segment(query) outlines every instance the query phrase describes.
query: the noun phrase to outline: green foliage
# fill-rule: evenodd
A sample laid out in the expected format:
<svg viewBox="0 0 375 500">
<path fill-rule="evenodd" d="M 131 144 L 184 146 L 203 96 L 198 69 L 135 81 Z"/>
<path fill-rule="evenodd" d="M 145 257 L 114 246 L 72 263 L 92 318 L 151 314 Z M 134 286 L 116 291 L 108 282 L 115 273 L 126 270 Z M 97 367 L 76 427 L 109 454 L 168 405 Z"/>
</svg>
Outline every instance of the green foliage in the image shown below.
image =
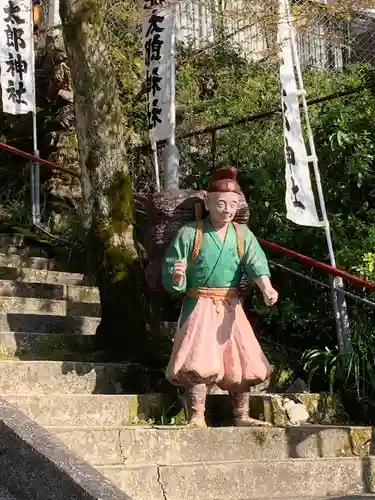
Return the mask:
<svg viewBox="0 0 375 500">
<path fill-rule="evenodd" d="M 375 153 L 375 128 L 373 118 L 373 114 L 375 110 L 375 99 L 370 90 L 365 90 L 355 99 L 348 99 L 343 102 L 341 107 L 332 103 L 324 107 L 322 115 L 317 123 L 316 134 L 321 162 L 325 168 L 324 175 L 326 196 L 329 201 L 328 206 L 330 211 L 338 257 L 340 264 L 353 270 L 361 267 L 362 274 L 369 278 L 375 279 L 373 266 L 368 265 L 369 254 L 375 247 L 375 233 L 373 225 L 375 216 L 374 202 L 375 198 L 375 189 L 374 185 L 375 177 L 374 163 Z"/>
<path fill-rule="evenodd" d="M 355 392 L 360 400 L 370 397 L 374 397 L 375 393 L 375 376 L 373 371 L 373 367 L 375 356 L 375 345 L 374 324 L 371 318 L 363 314 L 354 318 L 352 325 L 352 347 L 349 351 L 340 352 L 338 347 L 326 347 L 322 349 L 309 349 L 304 355 L 304 367 L 309 374 L 309 384 L 317 376 L 329 383 L 330 390 L 338 392 Z"/>
<path fill-rule="evenodd" d="M 24 200 L 14 199 L 8 202 L 5 209 L 9 216 L 10 222 L 16 224 L 24 225 L 25 226 L 29 225 L 30 221 L 30 207 Z"/>
</svg>

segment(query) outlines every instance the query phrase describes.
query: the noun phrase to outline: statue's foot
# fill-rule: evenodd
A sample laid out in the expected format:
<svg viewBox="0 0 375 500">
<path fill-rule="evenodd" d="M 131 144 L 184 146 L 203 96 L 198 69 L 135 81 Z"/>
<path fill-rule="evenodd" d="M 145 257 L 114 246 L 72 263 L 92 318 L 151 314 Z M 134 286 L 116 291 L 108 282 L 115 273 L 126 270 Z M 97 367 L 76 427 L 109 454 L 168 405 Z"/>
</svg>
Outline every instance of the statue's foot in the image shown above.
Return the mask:
<svg viewBox="0 0 375 500">
<path fill-rule="evenodd" d="M 237 427 L 270 427 L 272 426 L 269 422 L 262 421 L 248 417 L 238 417 L 234 419 L 234 426 Z"/>
<path fill-rule="evenodd" d="M 203 428 L 207 427 L 207 425 L 204 417 L 200 417 L 196 416 L 191 418 L 188 423 L 188 426 L 194 427 Z"/>
</svg>

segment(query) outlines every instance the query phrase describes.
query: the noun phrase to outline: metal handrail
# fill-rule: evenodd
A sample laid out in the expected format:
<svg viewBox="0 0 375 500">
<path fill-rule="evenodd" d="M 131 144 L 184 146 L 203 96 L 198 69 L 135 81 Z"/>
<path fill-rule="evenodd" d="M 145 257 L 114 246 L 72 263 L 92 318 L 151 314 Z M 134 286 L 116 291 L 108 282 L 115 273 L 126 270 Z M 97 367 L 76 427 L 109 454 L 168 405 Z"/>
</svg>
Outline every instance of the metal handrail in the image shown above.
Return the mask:
<svg viewBox="0 0 375 500">
<path fill-rule="evenodd" d="M 30 153 L 28 153 L 3 142 L 0 142 L 0 149 L 6 150 L 34 162 L 47 167 L 51 169 L 55 169 L 75 177 L 79 178 L 81 175 L 74 170 L 69 168 L 60 166 L 48 160 L 43 159 L 36 156 Z"/>
<path fill-rule="evenodd" d="M 340 277 L 358 286 L 361 286 L 368 289 L 375 289 L 375 282 L 370 281 L 349 273 L 346 271 L 322 262 L 316 260 L 312 258 L 276 244 L 265 240 L 259 237 L 258 240 L 262 246 L 283 255 L 284 256 L 289 257 L 302 263 L 308 265 L 325 273 L 334 276 Z"/>
<path fill-rule="evenodd" d="M 332 276 L 340 277 L 356 285 L 369 289 L 375 289 L 375 282 L 370 281 L 351 274 L 344 270 L 332 266 L 279 245 L 273 242 L 270 242 L 259 237 L 258 240 L 263 247 L 267 249 L 272 250 L 284 256 L 289 257 L 302 263 L 310 266 Z M 3 149 L 45 166 L 49 168 L 54 169 L 78 178 L 81 177 L 79 173 L 72 169 L 60 166 L 48 160 L 43 159 L 2 142 L 0 142 L 0 149 Z M 335 287 L 327 286 L 332 289 L 336 291 Z M 275 265 L 282 267 L 279 263 Z M 344 292 L 349 296 L 349 292 Z M 296 271 L 290 271 L 296 274 Z M 148 199 L 145 197 L 144 202 Z"/>
</svg>

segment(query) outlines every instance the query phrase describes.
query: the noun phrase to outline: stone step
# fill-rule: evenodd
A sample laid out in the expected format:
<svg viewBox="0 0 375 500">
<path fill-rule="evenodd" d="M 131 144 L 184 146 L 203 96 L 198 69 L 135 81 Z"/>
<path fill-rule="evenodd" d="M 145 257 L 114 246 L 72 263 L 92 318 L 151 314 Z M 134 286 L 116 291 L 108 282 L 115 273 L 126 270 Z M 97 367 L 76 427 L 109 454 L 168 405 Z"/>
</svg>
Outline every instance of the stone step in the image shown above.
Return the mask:
<svg viewBox="0 0 375 500">
<path fill-rule="evenodd" d="M 138 426 L 79 427 L 75 426 L 63 427 L 50 427 L 48 428 L 78 456 L 89 463 L 100 465 L 114 465 L 123 463 L 125 456 L 127 464 L 136 465 L 158 464 L 163 465 L 198 462 L 205 463 L 215 460 L 219 462 L 232 461 L 247 461 L 256 458 L 260 460 L 271 460 L 293 458 L 328 458 L 354 456 L 367 456 L 370 452 L 371 428 L 347 427 L 328 427 L 309 425 L 301 427 L 277 428 L 236 428 L 232 427 L 222 428 L 192 429 L 188 427 L 167 426 L 155 428 Z"/>
<path fill-rule="evenodd" d="M 300 499 L 307 496 L 318 497 L 337 496 L 341 498 L 351 494 L 360 496 L 363 491 L 375 491 L 371 471 L 375 465 L 373 459 L 363 459 L 356 457 L 348 458 L 332 458 L 241 461 L 231 462 L 192 463 L 188 464 L 149 466 L 97 466 L 98 470 L 134 500 L 206 500 L 257 500 L 283 497 L 287 499 L 295 498 Z M 221 443 L 224 448 L 227 443 Z"/>
<path fill-rule="evenodd" d="M 20 253 L 26 252 L 32 256 L 46 256 L 49 249 L 54 248 L 50 244 L 41 242 L 36 238 L 19 234 L 0 233 L 0 252 L 5 254 Z"/>
<path fill-rule="evenodd" d="M 28 314 L 48 316 L 69 316 L 78 317 L 83 316 L 96 317 L 100 317 L 101 313 L 100 308 L 100 304 L 80 302 L 79 303 L 62 300 L 22 297 L 0 297 L 0 311 L 4 314 Z"/>
<path fill-rule="evenodd" d="M 1 251 L 5 251 L 8 247 L 15 247 L 19 249 L 20 248 L 24 246 L 24 236 L 19 234 L 1 233 L 0 234 L 0 247 Z"/>
<path fill-rule="evenodd" d="M 0 253 L 0 266 L 4 266 L 16 268 L 22 268 L 24 267 L 32 269 L 45 270 L 53 270 L 56 266 L 54 260 L 43 257 L 28 256 L 28 255 L 21 251 L 17 253 Z"/>
<path fill-rule="evenodd" d="M 41 314 L 29 314 L 7 313 L 9 314 L 0 313 L 0 331 L 7 333 L 11 332 L 42 333 L 75 334 L 94 335 L 101 319 L 97 317 L 73 316 L 68 316 Z"/>
<path fill-rule="evenodd" d="M 58 361 L 0 361 L 0 395 L 18 394 L 22 395 L 45 394 L 120 394 L 124 393 L 133 394 L 150 392 L 153 386 L 159 379 L 161 374 L 136 364 L 72 362 Z"/>
<path fill-rule="evenodd" d="M 21 255 L 25 258 L 36 257 L 47 257 L 47 251 L 39 247 L 19 246 L 13 245 L 11 241 L 7 244 L 3 243 L 0 239 L 0 253 L 8 255 Z"/>
<path fill-rule="evenodd" d="M 6 252 L 0 251 L 0 266 L 5 266 L 18 269 L 27 268 L 41 270 L 50 270 L 70 272 L 71 271 L 77 270 L 77 266 L 74 266 L 73 263 L 67 261 L 65 262 L 55 258 L 47 257 L 41 252 L 29 249 L 18 249 L 9 247 Z"/>
<path fill-rule="evenodd" d="M 176 405 L 172 408 L 176 402 L 174 394 L 158 394 L 122 395 L 87 394 L 50 394 L 46 395 L 36 394 L 30 395 L 10 394 L 2 395 L 3 398 L 15 405 L 23 412 L 42 426 L 60 427 L 69 426 L 95 426 L 93 427 L 132 425 L 136 423 L 154 420 L 160 422 L 163 417 L 167 419 L 166 414 L 169 409 L 175 409 L 175 414 L 179 413 L 181 419 L 185 416 L 180 406 Z"/>
<path fill-rule="evenodd" d="M 38 257 L 42 256 L 46 256 L 46 252 L 41 246 L 37 246 L 32 244 L 33 242 L 29 241 L 31 244 L 26 244 L 24 235 L 16 235 L 10 234 L 0 233 L 0 253 L 9 254 L 13 254 L 24 253 L 30 256 Z"/>
<path fill-rule="evenodd" d="M 132 395 L 114 395 L 62 394 L 45 396 L 36 394 L 31 396 L 8 394 L 7 399 L 16 404 L 33 419 L 45 426 L 108 426 L 131 425 L 135 423 L 141 423 L 152 422 L 156 424 L 167 423 L 183 423 L 184 419 L 184 414 L 181 403 L 176 394 L 172 392 L 168 394 L 159 394 L 155 393 Z M 277 405 L 284 396 L 279 394 L 253 394 L 250 399 L 251 415 L 255 418 L 262 419 L 265 415 L 268 422 L 283 426 L 287 422 L 285 415 L 281 413 L 275 415 L 270 412 L 264 412 L 264 408 L 269 408 Z M 313 394 L 292 395 L 288 394 L 298 400 L 302 398 L 309 410 L 311 423 L 320 423 L 322 406 L 319 402 L 329 396 Z M 215 411 L 218 415 L 218 419 L 227 413 L 232 416 L 231 402 L 227 396 L 209 396 L 207 403 L 208 408 L 212 407 L 213 401 L 220 404 L 215 404 Z M 332 423 L 337 422 L 334 413 Z M 108 407 L 112 407 L 112 411 L 108 413 Z M 59 407 L 63 408 L 63 412 L 58 411 Z M 221 421 L 220 425 L 225 425 L 225 421 Z M 329 403 L 334 406 L 334 400 Z M 329 419 L 322 421 L 328 423 Z M 330 411 L 329 405 L 326 411 Z"/>
<path fill-rule="evenodd" d="M 370 498 L 375 498 L 375 494 L 368 494 L 364 493 L 360 495 L 356 495 L 334 496 L 335 497 L 329 496 L 312 496 L 314 497 L 308 496 L 300 496 L 296 497 L 296 496 L 291 497 L 289 496 L 285 497 L 285 496 L 279 497 L 281 496 L 274 497 L 260 498 L 262 499 L 256 498 L 252 498 L 240 499 L 243 500 L 367 500 Z"/>
<path fill-rule="evenodd" d="M 69 285 L 90 285 L 88 278 L 78 273 L 71 273 L 52 270 L 34 269 L 26 267 L 22 268 L 12 267 L 2 265 L 0 268 L 0 275 L 3 280 L 15 280 L 24 282 Z"/>
<path fill-rule="evenodd" d="M 60 300 L 43 299 L 18 297 L 0 297 L 0 311 L 4 314 L 12 313 L 13 314 L 24 314 L 49 315 L 66 316 L 66 301 Z"/>
<path fill-rule="evenodd" d="M 37 252 L 26 249 L 21 249 L 18 251 L 15 249 L 12 249 L 6 253 L 0 252 L 0 266 L 5 266 L 13 268 L 21 269 L 25 267 L 31 269 L 63 271 L 68 272 L 76 270 L 77 266 L 74 267 L 71 262 L 65 262 L 49 257 L 43 256 L 43 254 L 39 255 Z"/>
<path fill-rule="evenodd" d="M 19 265 L 31 267 L 38 267 L 45 265 L 40 261 L 34 261 L 33 258 L 40 258 L 47 259 L 47 269 L 52 267 L 58 270 L 73 271 L 79 271 L 81 266 L 73 260 L 66 258 L 67 250 L 60 246 L 56 246 L 46 243 L 44 243 L 32 238 L 25 238 L 20 235 L 0 235 L 0 254 L 7 256 L 17 256 L 17 259 L 10 258 L 9 260 L 0 257 L 6 264 L 18 267 Z M 31 265 L 28 266 L 29 259 L 31 259 Z"/>
<path fill-rule="evenodd" d="M 41 283 L 37 283 L 6 280 L 0 280 L 0 297 L 14 297 L 37 298 L 61 300 L 65 300 L 75 302 L 96 303 L 100 303 L 99 290 L 95 287 L 65 285 L 61 284 Z"/>
<path fill-rule="evenodd" d="M 18 407 L 22 412 L 42 426 L 60 427 L 72 425 L 81 426 L 105 426 L 131 424 L 136 417 L 139 411 L 139 407 L 142 403 L 142 398 L 147 398 L 147 405 L 149 408 L 150 402 L 148 396 L 128 396 L 93 394 L 87 395 L 75 394 L 39 395 L 41 394 L 25 395 L 20 395 L 10 394 L 2 397 L 12 404 Z M 155 406 L 159 405 L 159 400 L 155 400 Z"/>
<path fill-rule="evenodd" d="M 0 500 L 16 500 L 7 490 L 0 486 Z"/>
<path fill-rule="evenodd" d="M 96 327 L 94 323 L 93 328 L 85 335 L 81 334 L 41 333 L 15 332 L 0 332 L 0 351 L 9 356 L 20 358 L 22 360 L 38 360 L 77 361 L 90 360 L 94 362 L 95 358 L 81 356 L 88 356 L 95 351 L 95 331 Z"/>
</svg>

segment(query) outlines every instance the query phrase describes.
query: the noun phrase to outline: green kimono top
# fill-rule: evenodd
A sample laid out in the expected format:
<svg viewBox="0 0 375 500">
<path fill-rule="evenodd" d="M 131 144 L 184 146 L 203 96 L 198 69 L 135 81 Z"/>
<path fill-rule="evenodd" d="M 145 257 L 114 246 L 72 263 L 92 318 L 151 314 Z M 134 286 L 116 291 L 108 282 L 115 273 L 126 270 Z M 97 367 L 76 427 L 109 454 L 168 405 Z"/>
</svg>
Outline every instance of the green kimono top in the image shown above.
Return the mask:
<svg viewBox="0 0 375 500">
<path fill-rule="evenodd" d="M 254 235 L 245 224 L 239 226 L 243 236 L 244 253 L 241 260 L 238 254 L 236 233 L 232 224 L 229 225 L 226 238 L 222 241 L 208 219 L 204 219 L 202 241 L 198 257 L 192 261 L 192 255 L 197 225 L 195 221 L 181 228 L 171 243 L 163 260 L 162 271 L 163 286 L 171 293 L 183 293 L 188 289 L 196 289 L 200 287 L 215 288 L 222 288 L 237 287 L 244 273 L 250 281 L 262 276 L 270 276 L 269 266 L 265 255 Z M 184 281 L 179 285 L 173 285 L 172 276 L 175 263 L 184 259 L 188 265 Z M 186 296 L 184 302 L 179 325 L 182 325 L 194 309 L 198 299 L 194 297 Z"/>
</svg>

